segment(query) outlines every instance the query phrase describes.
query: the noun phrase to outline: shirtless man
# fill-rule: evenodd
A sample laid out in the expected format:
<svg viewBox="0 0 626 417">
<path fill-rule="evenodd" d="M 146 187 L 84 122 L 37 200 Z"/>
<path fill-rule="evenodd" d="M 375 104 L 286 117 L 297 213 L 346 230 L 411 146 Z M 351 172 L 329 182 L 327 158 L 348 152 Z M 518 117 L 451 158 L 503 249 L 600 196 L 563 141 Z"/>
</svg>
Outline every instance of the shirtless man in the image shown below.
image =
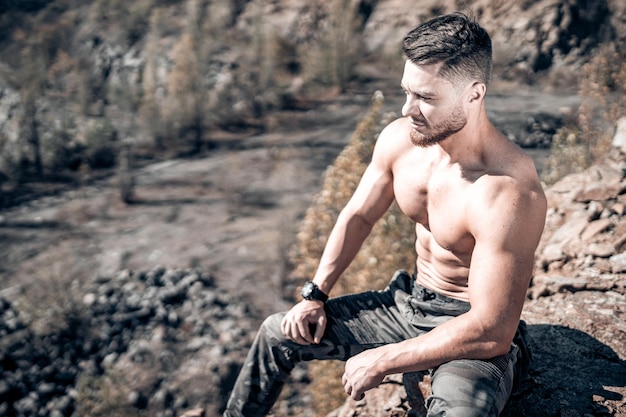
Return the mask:
<svg viewBox="0 0 626 417">
<path fill-rule="evenodd" d="M 492 65 L 491 39 L 479 25 L 459 12 L 430 20 L 409 33 L 403 43 L 405 63 L 401 85 L 406 94 L 402 117 L 388 125 L 379 136 L 371 161 L 350 201 L 341 213 L 331 233 L 314 278 L 303 287 L 303 300 L 286 313 L 270 316 L 261 327 L 237 381 L 224 415 L 253 417 L 268 414 L 290 372 L 298 361 L 317 359 L 347 359 L 342 380 L 346 393 L 357 401 L 366 391 L 379 385 L 387 374 L 431 371 L 432 395 L 427 399 L 428 416 L 497 416 L 507 401 L 525 355 L 523 327 L 520 317 L 534 262 L 534 256 L 545 222 L 546 200 L 532 160 L 505 137 L 488 121 L 484 101 Z M 387 289 L 327 299 L 327 295 L 354 257 L 372 228 L 395 200 L 406 215 L 416 222 L 416 274 L 397 271 Z"/>
</svg>

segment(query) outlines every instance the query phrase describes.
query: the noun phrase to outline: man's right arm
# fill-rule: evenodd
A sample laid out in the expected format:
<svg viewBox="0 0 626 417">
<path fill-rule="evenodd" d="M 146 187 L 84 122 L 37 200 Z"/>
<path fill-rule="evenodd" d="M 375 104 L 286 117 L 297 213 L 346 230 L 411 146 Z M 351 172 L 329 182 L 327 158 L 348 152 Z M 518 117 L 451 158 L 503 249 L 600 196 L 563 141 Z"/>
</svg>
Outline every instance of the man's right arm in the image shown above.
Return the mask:
<svg viewBox="0 0 626 417">
<path fill-rule="evenodd" d="M 330 234 L 319 265 L 313 280 L 321 290 L 328 294 L 340 276 L 350 264 L 356 255 L 375 224 L 379 220 L 389 207 L 394 199 L 391 173 L 383 167 L 379 167 L 374 161 L 366 170 L 354 194 L 339 215 L 335 224 Z"/>
<path fill-rule="evenodd" d="M 371 162 L 365 171 L 358 186 L 350 200 L 341 212 L 330 234 L 313 281 L 324 293 L 329 294 L 337 280 L 353 260 L 375 223 L 383 216 L 394 200 L 393 177 L 391 170 L 389 144 L 393 142 L 393 124 L 382 132 L 376 145 Z M 298 343 L 319 343 L 325 327 L 325 316 L 323 312 L 323 302 L 305 300 L 292 308 L 287 314 L 282 323 L 283 334 L 288 338 Z M 315 335 L 310 334 L 310 325 L 315 326 Z"/>
</svg>

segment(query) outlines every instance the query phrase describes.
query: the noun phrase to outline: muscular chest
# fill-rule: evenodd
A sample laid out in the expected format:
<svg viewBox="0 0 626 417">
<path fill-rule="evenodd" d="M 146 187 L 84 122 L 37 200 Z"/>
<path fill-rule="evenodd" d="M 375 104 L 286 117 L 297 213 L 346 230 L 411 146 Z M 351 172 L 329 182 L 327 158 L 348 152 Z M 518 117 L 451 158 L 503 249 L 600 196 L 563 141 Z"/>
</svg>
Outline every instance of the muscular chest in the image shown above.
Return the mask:
<svg viewBox="0 0 626 417">
<path fill-rule="evenodd" d="M 463 249 L 470 238 L 465 215 L 468 198 L 471 198 L 471 183 L 463 179 L 461 175 L 453 170 L 442 171 L 424 170 L 401 170 L 394 175 L 394 190 L 397 202 L 402 211 L 419 225 L 428 232 L 440 247 L 447 250 Z"/>
</svg>

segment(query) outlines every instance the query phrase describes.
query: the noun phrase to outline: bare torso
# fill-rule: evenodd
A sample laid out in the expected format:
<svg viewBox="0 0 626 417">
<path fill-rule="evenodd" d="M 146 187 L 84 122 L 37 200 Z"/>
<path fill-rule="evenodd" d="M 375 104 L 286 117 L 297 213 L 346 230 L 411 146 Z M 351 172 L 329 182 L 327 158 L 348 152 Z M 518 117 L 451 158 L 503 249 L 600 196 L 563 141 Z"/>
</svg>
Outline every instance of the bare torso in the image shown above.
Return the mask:
<svg viewBox="0 0 626 417">
<path fill-rule="evenodd" d="M 467 211 L 471 204 L 489 204 L 483 198 L 487 188 L 492 189 L 497 181 L 537 182 L 534 166 L 527 155 L 499 134 L 491 141 L 494 145 L 473 168 L 462 170 L 458 164 L 450 163 L 446 154 L 437 146 L 425 148 L 413 147 L 401 152 L 392 165 L 394 195 L 401 210 L 416 223 L 417 282 L 426 287 L 457 299 L 468 300 L 468 277 L 471 258 L 475 241 L 469 230 Z"/>
</svg>

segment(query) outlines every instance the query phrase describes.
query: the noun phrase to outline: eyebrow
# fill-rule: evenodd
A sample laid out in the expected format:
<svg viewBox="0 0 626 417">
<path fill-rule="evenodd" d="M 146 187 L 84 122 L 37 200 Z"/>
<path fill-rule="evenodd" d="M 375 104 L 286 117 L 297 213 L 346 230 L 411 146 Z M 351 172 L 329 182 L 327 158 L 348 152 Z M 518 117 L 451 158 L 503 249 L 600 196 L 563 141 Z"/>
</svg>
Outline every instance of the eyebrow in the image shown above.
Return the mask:
<svg viewBox="0 0 626 417">
<path fill-rule="evenodd" d="M 424 90 L 412 91 L 408 89 L 405 85 L 401 83 L 400 87 L 406 92 L 411 92 L 409 93 L 415 94 L 421 97 L 435 97 L 436 93 L 432 90 Z"/>
</svg>

